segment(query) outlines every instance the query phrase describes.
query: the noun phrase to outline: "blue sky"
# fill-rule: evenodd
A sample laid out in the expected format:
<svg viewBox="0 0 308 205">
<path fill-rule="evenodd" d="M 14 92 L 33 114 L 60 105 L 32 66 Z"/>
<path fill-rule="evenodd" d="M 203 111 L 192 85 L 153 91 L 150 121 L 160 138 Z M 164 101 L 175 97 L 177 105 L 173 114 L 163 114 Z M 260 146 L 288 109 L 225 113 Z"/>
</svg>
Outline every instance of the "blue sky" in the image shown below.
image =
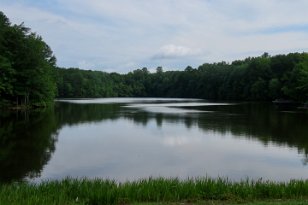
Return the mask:
<svg viewBox="0 0 308 205">
<path fill-rule="evenodd" d="M 57 58 L 57 65 L 63 67 L 75 67 L 112 72 L 125 73 L 144 66 L 154 71 L 157 66 L 161 66 L 166 70 L 182 70 L 189 65 L 195 67 L 207 62 L 230 61 L 247 57 L 260 55 L 264 52 L 268 52 L 272 55 L 283 53 L 308 51 L 308 0 L 302 0 L 198 0 L 157 0 L 153 1 L 141 0 L 47 0 L 0 0 L 0 10 L 4 12 L 12 22 L 18 24 L 23 22 L 35 32 L 42 36 L 45 41 L 49 44 Z"/>
</svg>

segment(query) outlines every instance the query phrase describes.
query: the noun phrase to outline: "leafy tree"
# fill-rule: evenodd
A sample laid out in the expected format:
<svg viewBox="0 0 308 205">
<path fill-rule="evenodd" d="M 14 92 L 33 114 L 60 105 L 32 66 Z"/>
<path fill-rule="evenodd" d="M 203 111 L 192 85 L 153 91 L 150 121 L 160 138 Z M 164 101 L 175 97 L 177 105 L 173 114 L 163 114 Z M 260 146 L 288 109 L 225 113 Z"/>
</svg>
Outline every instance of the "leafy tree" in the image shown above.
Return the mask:
<svg viewBox="0 0 308 205">
<path fill-rule="evenodd" d="M 2 56 L 0 56 L 0 69 L 1 67 L 0 74 L 0 98 L 3 99 L 7 98 L 8 96 L 12 95 L 13 91 L 13 83 L 14 81 L 13 77 L 15 73 L 15 72 L 12 68 L 10 63 L 8 59 Z"/>
<path fill-rule="evenodd" d="M 49 46 L 43 41 L 41 37 L 34 33 L 30 32 L 30 29 L 26 27 L 22 24 L 18 25 L 11 25 L 7 17 L 0 11 L 0 77 L 1 75 L 0 84 L 0 89 L 1 101 L 7 101 L 10 105 L 39 106 L 44 106 L 52 102 L 55 96 L 56 86 L 54 76 L 54 68 L 56 61 Z"/>
<path fill-rule="evenodd" d="M 265 52 L 261 57 L 249 57 L 243 60 L 238 60 L 234 61 L 230 64 L 223 62 L 215 63 L 211 64 L 207 63 L 200 66 L 196 69 L 189 66 L 183 71 L 171 71 L 163 72 L 162 68 L 158 67 L 155 73 L 150 73 L 147 68 L 138 69 L 123 75 L 115 73 L 110 73 L 87 71 L 75 69 L 58 69 L 58 89 L 59 97 L 128 97 L 132 96 L 137 97 L 187 97 L 202 98 L 216 100 L 273 100 L 279 98 L 301 101 L 307 101 L 307 54 L 301 54 L 297 53 L 285 55 L 271 56 Z"/>
</svg>

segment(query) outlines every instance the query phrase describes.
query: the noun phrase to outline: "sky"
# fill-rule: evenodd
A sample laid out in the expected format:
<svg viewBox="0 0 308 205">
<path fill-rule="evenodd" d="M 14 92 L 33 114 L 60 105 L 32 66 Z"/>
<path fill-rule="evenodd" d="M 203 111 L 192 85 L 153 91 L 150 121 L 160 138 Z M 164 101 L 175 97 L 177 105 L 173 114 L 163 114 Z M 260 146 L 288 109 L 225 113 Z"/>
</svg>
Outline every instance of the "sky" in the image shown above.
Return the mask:
<svg viewBox="0 0 308 205">
<path fill-rule="evenodd" d="M 183 70 L 188 66 L 197 67 L 203 64 L 223 61 L 230 62 L 250 56 L 259 56 L 266 52 L 272 55 L 308 51 L 308 0 L 302 0 L 0 0 L 0 9 L 10 20 L 14 24 L 22 23 L 41 36 L 54 52 L 59 67 L 74 67 L 111 72 L 125 73 L 140 68 L 145 67 L 154 72 L 157 66 L 162 66 L 164 70 Z"/>
</svg>

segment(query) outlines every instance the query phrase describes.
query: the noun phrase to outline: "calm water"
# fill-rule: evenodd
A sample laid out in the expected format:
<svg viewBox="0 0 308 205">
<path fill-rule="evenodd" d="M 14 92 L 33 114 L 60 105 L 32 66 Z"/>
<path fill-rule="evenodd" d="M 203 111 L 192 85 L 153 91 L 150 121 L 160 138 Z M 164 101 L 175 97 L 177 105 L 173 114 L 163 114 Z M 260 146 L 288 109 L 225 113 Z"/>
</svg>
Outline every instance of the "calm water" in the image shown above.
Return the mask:
<svg viewBox="0 0 308 205">
<path fill-rule="evenodd" d="M 68 176 L 72 177 L 107 178 L 121 181 L 160 176 L 185 178 L 190 177 L 227 177 L 233 180 L 239 180 L 247 177 L 255 179 L 261 178 L 279 181 L 294 179 L 308 178 L 308 110 L 292 110 L 287 111 L 279 110 L 270 103 L 214 103 L 202 100 L 186 99 L 157 99 L 111 98 L 107 99 L 62 100 L 56 102 L 55 107 L 42 111 L 21 112 L 9 113 L 2 111 L 0 115 L 0 181 L 11 181 L 22 180 L 39 181 L 49 179 L 60 179 Z"/>
</svg>

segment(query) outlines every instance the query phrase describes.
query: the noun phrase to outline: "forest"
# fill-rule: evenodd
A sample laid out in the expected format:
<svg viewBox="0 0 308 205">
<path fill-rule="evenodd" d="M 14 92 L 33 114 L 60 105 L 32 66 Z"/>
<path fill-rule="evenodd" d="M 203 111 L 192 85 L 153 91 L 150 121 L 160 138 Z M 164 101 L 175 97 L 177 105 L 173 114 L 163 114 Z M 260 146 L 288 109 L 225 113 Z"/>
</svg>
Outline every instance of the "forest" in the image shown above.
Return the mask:
<svg viewBox="0 0 308 205">
<path fill-rule="evenodd" d="M 236 60 L 230 63 L 225 62 L 211 63 L 206 63 L 195 69 L 188 65 L 184 71 L 165 71 L 159 66 L 153 74 L 145 67 L 134 70 L 126 74 L 111 73 L 73 68 L 62 68 L 56 67 L 56 59 L 50 48 L 41 37 L 22 24 L 18 25 L 12 25 L 6 16 L 0 11 L 0 106 L 9 106 L 14 107 L 23 106 L 27 107 L 40 106 L 46 106 L 53 103 L 54 98 L 72 98 L 125 97 L 170 97 L 199 98 L 213 100 L 237 100 L 260 101 L 271 101 L 275 99 L 281 99 L 299 102 L 308 102 L 308 53 L 293 53 L 271 56 L 267 53 L 257 57 L 249 57 L 243 60 Z"/>
<path fill-rule="evenodd" d="M 170 97 L 199 98 L 213 100 L 238 100 L 261 101 L 271 101 L 275 99 L 279 99 L 292 100 L 298 102 L 306 102 L 308 98 L 308 53 L 291 53 L 287 55 L 281 55 L 271 56 L 266 52 L 262 56 L 256 57 L 250 57 L 243 60 L 237 60 L 230 63 L 223 62 L 215 63 L 205 63 L 197 68 L 193 68 L 189 66 L 183 71 L 168 71 L 164 72 L 162 67 L 158 67 L 155 73 L 150 73 L 147 68 L 138 69 L 126 74 L 109 73 L 87 70 L 80 70 L 76 68 L 71 68 L 67 69 L 61 68 L 56 68 L 57 84 L 58 91 L 57 96 L 61 98 L 70 97 L 88 97 L 92 98 L 99 97 Z"/>
<path fill-rule="evenodd" d="M 0 11 L 0 106 L 26 106 L 46 106 L 52 102 L 56 93 L 56 84 L 54 76 L 56 60 L 49 46 L 43 41 L 41 37 L 22 24 L 18 25 L 12 25 L 7 17 Z"/>
</svg>

